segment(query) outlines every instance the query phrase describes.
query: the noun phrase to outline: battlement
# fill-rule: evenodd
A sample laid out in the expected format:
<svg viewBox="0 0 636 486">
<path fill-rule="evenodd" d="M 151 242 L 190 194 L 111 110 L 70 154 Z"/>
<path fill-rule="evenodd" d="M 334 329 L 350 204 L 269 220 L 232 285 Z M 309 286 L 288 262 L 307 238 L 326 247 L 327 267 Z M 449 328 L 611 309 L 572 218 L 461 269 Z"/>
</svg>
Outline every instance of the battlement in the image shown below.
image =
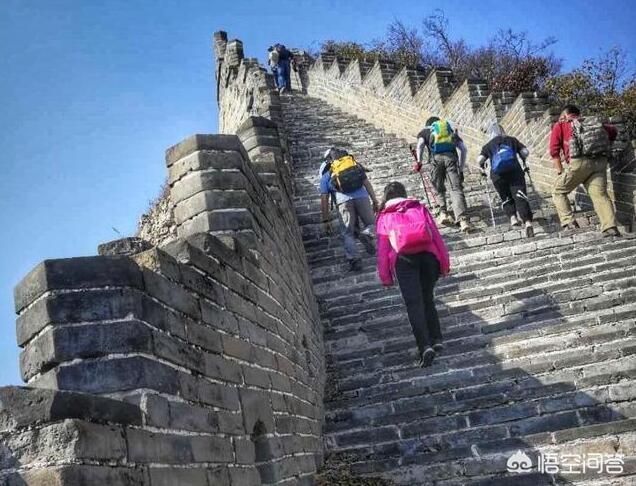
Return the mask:
<svg viewBox="0 0 636 486">
<path fill-rule="evenodd" d="M 518 93 L 492 91 L 486 81 L 469 79 L 458 84 L 451 70 L 446 68 L 434 69 L 427 73 L 406 67 L 399 69 L 392 63 L 380 60 L 373 63 L 337 57 L 331 52 L 301 64 L 303 87 L 308 94 L 322 99 L 337 107 L 410 142 L 414 140 L 427 118 L 436 115 L 451 120 L 461 133 L 469 150 L 468 164 L 473 164 L 483 144 L 487 142 L 485 130 L 490 123 L 497 120 L 509 134 L 518 138 L 528 146 L 531 154 L 529 163 L 537 189 L 549 195 L 554 176 L 548 148 L 550 130 L 558 115 L 558 108 L 551 106 L 546 96 L 536 92 Z M 627 226 L 633 225 L 636 191 L 635 152 L 636 141 L 627 140 L 625 132 L 621 130 L 613 150 L 614 161 L 608 175 L 611 194 L 615 202 L 620 220 Z M 579 193 L 577 201 L 589 201 L 586 195 Z M 613 120 L 620 128 L 621 120 Z"/>
</svg>

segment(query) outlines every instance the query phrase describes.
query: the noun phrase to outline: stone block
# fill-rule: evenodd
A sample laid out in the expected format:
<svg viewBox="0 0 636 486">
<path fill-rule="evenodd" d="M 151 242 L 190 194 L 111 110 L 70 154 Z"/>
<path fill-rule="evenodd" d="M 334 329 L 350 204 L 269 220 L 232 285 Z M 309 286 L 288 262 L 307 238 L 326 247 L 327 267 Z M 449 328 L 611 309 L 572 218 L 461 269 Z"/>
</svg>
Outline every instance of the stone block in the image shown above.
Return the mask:
<svg viewBox="0 0 636 486">
<path fill-rule="evenodd" d="M 222 152 L 211 150 L 201 150 L 190 154 L 180 159 L 169 167 L 169 181 L 171 185 L 189 173 L 203 170 L 216 169 L 244 169 L 246 164 L 241 153 L 234 151 L 226 151 Z"/>
<path fill-rule="evenodd" d="M 272 131 L 260 130 L 256 132 L 250 130 L 241 135 L 241 139 L 246 151 L 250 154 L 252 150 L 263 150 L 264 147 L 279 152 L 281 151 L 280 144 L 280 140 L 277 131 Z M 280 157 L 282 158 L 282 152 Z"/>
<path fill-rule="evenodd" d="M 202 467 L 190 468 L 153 467 L 152 467 L 148 469 L 152 486 L 206 486 L 208 473 L 206 468 Z"/>
<path fill-rule="evenodd" d="M 177 206 L 186 200 L 201 192 L 208 191 L 224 191 L 237 190 L 244 191 L 248 190 L 249 185 L 244 174 L 238 170 L 210 170 L 190 173 L 175 183 L 170 192 L 171 201 Z"/>
<path fill-rule="evenodd" d="M 204 372 L 206 376 L 215 379 L 232 382 L 239 384 L 243 384 L 242 370 L 241 366 L 235 362 L 224 356 L 209 353 L 205 353 L 202 360 L 204 365 Z"/>
<path fill-rule="evenodd" d="M 240 464 L 245 464 L 249 465 L 254 464 L 256 456 L 255 453 L 255 447 L 254 443 L 251 439 L 247 438 L 233 438 L 235 458 L 235 463 Z"/>
<path fill-rule="evenodd" d="M 74 465 L 54 466 L 46 467 L 14 473 L 11 477 L 5 477 L 0 483 L 4 486 L 87 486 L 97 485 L 120 486 L 145 486 L 147 482 L 144 471 L 138 468 L 72 464 Z"/>
<path fill-rule="evenodd" d="M 240 152 L 243 149 L 239 139 L 236 135 L 218 135 L 196 134 L 185 139 L 179 143 L 171 147 L 166 150 L 166 165 L 169 167 L 179 160 L 194 152 L 202 150 L 211 151 L 236 151 Z"/>
<path fill-rule="evenodd" d="M 194 321 L 175 310 L 169 308 L 163 305 L 147 296 L 142 296 L 141 301 L 141 318 L 150 325 L 166 332 L 184 339 L 186 338 L 186 326 L 190 326 Z"/>
<path fill-rule="evenodd" d="M 262 369 L 251 366 L 244 365 L 242 372 L 246 385 L 254 386 L 266 389 L 269 389 L 271 384 L 270 381 L 270 374 Z"/>
<path fill-rule="evenodd" d="M 180 382 L 179 371 L 146 357 L 132 356 L 97 361 L 87 360 L 65 365 L 55 368 L 36 378 L 32 382 L 32 386 L 97 394 L 119 392 L 144 388 L 176 395 L 180 390 Z"/>
<path fill-rule="evenodd" d="M 74 419 L 66 419 L 60 422 L 36 428 L 26 430 L 20 433 L 12 434 L 4 439 L 4 447 L 12 453 L 3 456 L 0 462 L 2 468 L 16 467 L 22 464 L 41 463 L 43 458 L 51 462 L 67 462 L 81 460 L 111 460 L 116 461 L 126 459 L 126 445 L 121 427 L 96 424 Z"/>
<path fill-rule="evenodd" d="M 200 271 L 188 266 L 183 266 L 181 271 L 183 284 L 187 289 L 193 291 L 220 306 L 224 306 L 225 302 L 225 291 L 218 282 L 216 282 Z"/>
<path fill-rule="evenodd" d="M 134 289 L 106 289 L 86 290 L 75 292 L 54 293 L 37 301 L 19 315 L 16 324 L 18 346 L 24 346 L 26 342 L 48 325 L 53 323 L 58 324 L 122 319 L 131 315 L 140 316 L 142 307 L 142 294 Z"/>
<path fill-rule="evenodd" d="M 133 462 L 150 463 L 177 464 L 183 465 L 197 463 L 216 463 L 231 462 L 233 458 L 233 449 L 230 439 L 205 435 L 183 435 L 156 433 L 138 429 L 127 429 L 126 434 L 128 446 L 128 460 Z"/>
<path fill-rule="evenodd" d="M 30 427 L 43 423 L 61 421 L 65 419 L 76 419 L 89 420 L 97 422 L 109 422 L 130 425 L 141 425 L 141 412 L 139 408 L 131 404 L 117 400 L 91 395 L 53 390 L 22 387 L 1 387 L 0 392 L 0 430 L 5 431 Z"/>
<path fill-rule="evenodd" d="M 221 467 L 217 467 L 212 469 L 208 469 L 208 484 L 211 486 L 231 486 L 229 472 L 227 467 L 223 466 Z"/>
<path fill-rule="evenodd" d="M 215 353 L 222 353 L 222 335 L 216 330 L 209 325 L 201 324 L 193 321 L 187 324 L 186 331 L 186 341 L 203 349 Z"/>
<path fill-rule="evenodd" d="M 196 233 L 201 233 L 227 231 L 254 230 L 255 226 L 251 212 L 243 208 L 222 210 L 201 213 L 186 221 L 177 228 L 178 235 L 185 238 Z M 237 236 L 249 243 L 250 240 L 255 238 L 253 235 L 250 239 L 243 231 Z"/>
<path fill-rule="evenodd" d="M 101 256 L 131 256 L 143 252 L 152 248 L 152 244 L 138 237 L 125 237 L 98 245 L 98 254 Z"/>
<path fill-rule="evenodd" d="M 199 372 L 203 372 L 205 368 L 203 358 L 203 352 L 190 344 L 166 335 L 159 333 L 155 333 L 153 340 L 153 354 L 158 357 L 180 366 Z"/>
<path fill-rule="evenodd" d="M 170 427 L 174 429 L 207 432 L 218 432 L 217 420 L 213 417 L 215 413 L 208 408 L 189 404 L 188 403 L 171 401 L 169 404 Z"/>
<path fill-rule="evenodd" d="M 165 278 L 148 269 L 144 269 L 143 273 L 147 294 L 159 300 L 168 306 L 181 312 L 195 319 L 200 319 L 201 315 L 198 298 L 185 290 L 182 286 Z"/>
<path fill-rule="evenodd" d="M 245 430 L 253 434 L 256 423 L 260 422 L 267 433 L 273 433 L 274 429 L 274 419 L 273 412 L 268 393 L 247 389 L 241 389 L 240 394 Z"/>
<path fill-rule="evenodd" d="M 191 234 L 187 236 L 187 242 L 207 255 L 214 257 L 224 265 L 228 265 L 239 271 L 242 269 L 242 257 L 248 255 L 247 251 L 241 248 L 234 238 L 228 235 L 212 235 L 205 232 Z M 192 258 L 193 265 L 197 266 Z"/>
<path fill-rule="evenodd" d="M 225 279 L 225 268 L 227 264 L 223 259 L 229 252 L 232 258 L 237 258 L 233 251 L 229 251 L 223 244 L 224 251 L 220 258 L 205 252 L 187 240 L 183 239 L 177 239 L 167 244 L 163 249 L 174 257 L 179 263 L 193 266 L 205 274 L 222 283 Z M 205 233 L 201 236 L 208 236 Z"/>
<path fill-rule="evenodd" d="M 161 428 L 168 428 L 170 424 L 170 402 L 165 397 L 152 393 L 143 393 L 143 400 L 140 400 L 142 406 L 146 424 L 150 426 Z"/>
<path fill-rule="evenodd" d="M 249 208 L 251 205 L 251 199 L 245 190 L 235 190 L 231 191 L 223 190 L 206 190 L 197 193 L 190 197 L 182 201 L 176 206 L 174 211 L 175 219 L 178 223 L 183 222 L 196 216 L 201 213 L 208 211 L 220 210 L 228 208 Z"/>
<path fill-rule="evenodd" d="M 222 338 L 224 353 L 230 356 L 246 361 L 251 361 L 252 357 L 253 346 L 249 343 L 243 340 L 235 338 L 231 336 L 227 335 L 223 335 Z"/>
<path fill-rule="evenodd" d="M 215 415 L 218 421 L 219 426 L 219 430 L 221 433 L 235 435 L 243 435 L 248 433 L 244 427 L 242 416 L 240 412 L 229 412 L 220 410 L 215 412 Z"/>
<path fill-rule="evenodd" d="M 151 329 L 144 323 L 133 320 L 73 326 L 50 327 L 29 342 L 28 346 L 23 350 L 20 356 L 20 368 L 23 381 L 27 381 L 36 374 L 43 372 L 58 364 L 76 359 L 92 358 L 112 354 L 130 353 L 135 352 L 152 354 L 153 344 Z"/>
<path fill-rule="evenodd" d="M 141 267 L 150 270 L 176 282 L 181 281 L 181 276 L 179 266 L 176 260 L 170 255 L 164 251 L 158 248 L 153 248 L 137 254 L 131 258 Z"/>
<path fill-rule="evenodd" d="M 259 130 L 263 129 L 268 130 L 278 130 L 278 125 L 273 121 L 269 118 L 264 117 L 260 116 L 248 116 L 241 124 L 236 131 L 239 135 L 244 132 L 251 130 L 249 129 Z"/>
<path fill-rule="evenodd" d="M 232 467 L 228 469 L 230 477 L 230 482 L 231 486 L 261 486 L 262 484 L 260 475 L 256 468 L 252 466 L 247 466 L 245 467 Z"/>
<path fill-rule="evenodd" d="M 239 410 L 239 397 L 237 389 L 226 385 L 208 382 L 208 381 L 202 379 L 198 381 L 198 397 L 203 403 L 229 410 Z"/>
<path fill-rule="evenodd" d="M 142 289 L 143 285 L 141 274 L 137 265 L 129 257 L 83 257 L 53 260 L 46 260 L 39 264 L 16 285 L 14 292 L 15 308 L 17 313 L 45 292 L 53 290 L 68 289 L 82 289 L 104 287 L 130 287 Z"/>
</svg>

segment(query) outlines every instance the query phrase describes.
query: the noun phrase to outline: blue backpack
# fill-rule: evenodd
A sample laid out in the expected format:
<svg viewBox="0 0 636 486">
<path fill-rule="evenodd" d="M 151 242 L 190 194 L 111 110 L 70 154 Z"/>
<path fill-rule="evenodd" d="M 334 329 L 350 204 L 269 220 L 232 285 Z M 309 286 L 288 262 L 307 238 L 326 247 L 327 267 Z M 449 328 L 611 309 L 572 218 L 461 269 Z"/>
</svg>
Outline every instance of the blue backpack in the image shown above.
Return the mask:
<svg viewBox="0 0 636 486">
<path fill-rule="evenodd" d="M 491 169 L 494 174 L 501 174 L 513 170 L 518 163 L 515 149 L 506 143 L 503 143 L 498 146 L 491 159 Z"/>
</svg>

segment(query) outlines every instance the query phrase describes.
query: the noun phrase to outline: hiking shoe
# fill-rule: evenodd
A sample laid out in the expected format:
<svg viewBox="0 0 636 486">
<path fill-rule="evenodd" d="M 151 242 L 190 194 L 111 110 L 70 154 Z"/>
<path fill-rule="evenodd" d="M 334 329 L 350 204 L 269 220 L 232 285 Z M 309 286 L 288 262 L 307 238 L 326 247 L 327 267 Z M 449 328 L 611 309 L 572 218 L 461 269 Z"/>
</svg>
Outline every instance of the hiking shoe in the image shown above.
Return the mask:
<svg viewBox="0 0 636 486">
<path fill-rule="evenodd" d="M 460 231 L 467 233 L 471 231 L 472 231 L 473 227 L 466 219 L 461 219 L 459 224 L 460 226 Z"/>
<path fill-rule="evenodd" d="M 428 347 L 422 354 L 420 360 L 420 367 L 427 367 L 431 365 L 436 355 L 435 351 L 432 347 Z"/>
<path fill-rule="evenodd" d="M 527 223 L 525 228 L 526 236 L 527 238 L 531 238 L 534 237 L 534 229 L 532 225 Z"/>
<path fill-rule="evenodd" d="M 362 263 L 360 259 L 351 259 L 353 260 L 349 260 L 349 267 L 350 271 L 357 272 L 362 270 Z"/>
<path fill-rule="evenodd" d="M 444 346 L 441 341 L 435 341 L 432 346 L 432 348 L 436 353 L 440 353 L 444 348 Z"/>
<path fill-rule="evenodd" d="M 621 235 L 617 228 L 615 227 L 611 227 L 613 228 L 609 228 L 604 231 L 603 232 L 603 236 L 606 237 L 620 237 Z"/>
<path fill-rule="evenodd" d="M 444 211 L 442 210 L 441 209 L 436 218 L 437 223 L 440 225 L 452 225 L 453 223 L 452 218 Z"/>
<path fill-rule="evenodd" d="M 580 228 L 579 224 L 575 220 L 570 223 L 562 226 L 561 231 L 566 234 L 572 233 L 574 231 Z"/>
<path fill-rule="evenodd" d="M 519 226 L 521 225 L 521 221 L 518 219 L 516 215 L 512 215 L 510 218 L 510 225 L 513 227 Z"/>
<path fill-rule="evenodd" d="M 527 239 L 528 238 L 532 238 L 535 236 L 534 229 L 532 226 L 527 226 L 525 229 Z"/>
</svg>

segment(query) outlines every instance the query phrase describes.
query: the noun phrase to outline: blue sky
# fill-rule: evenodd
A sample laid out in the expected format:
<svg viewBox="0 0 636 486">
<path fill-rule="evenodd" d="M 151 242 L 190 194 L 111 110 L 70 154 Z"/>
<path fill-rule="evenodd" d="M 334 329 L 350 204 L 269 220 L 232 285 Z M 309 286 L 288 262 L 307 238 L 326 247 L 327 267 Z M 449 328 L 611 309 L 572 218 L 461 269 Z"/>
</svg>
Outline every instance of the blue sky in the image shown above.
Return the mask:
<svg viewBox="0 0 636 486">
<path fill-rule="evenodd" d="M 266 2 L 235 0 L 228 2 L 193 0 L 110 0 L 99 2 L 80 0 L 0 0 L 0 191 L 0 226 L 3 230 L 0 253 L 0 384 L 19 383 L 18 352 L 15 340 L 12 288 L 41 259 L 95 254 L 97 245 L 121 235 L 133 235 L 138 218 L 158 191 L 166 173 L 163 161 L 164 149 L 192 133 L 214 133 L 217 128 L 210 35 L 220 28 L 243 40 L 247 57 L 263 57 L 264 49 L 274 41 L 305 48 L 327 38 L 367 42 L 383 35 L 387 24 L 395 18 L 416 25 L 440 3 L 420 0 L 399 1 L 351 0 L 346 2 L 293 0 Z M 588 1 L 551 2 L 538 0 L 509 2 L 447 0 L 444 5 L 453 35 L 464 37 L 471 44 L 481 44 L 500 27 L 529 31 L 536 41 L 553 34 L 559 41 L 554 50 L 569 68 L 598 53 L 601 46 L 622 45 L 635 57 L 636 3 L 626 0 L 613 2 L 611 12 L 603 3 Z"/>
</svg>

